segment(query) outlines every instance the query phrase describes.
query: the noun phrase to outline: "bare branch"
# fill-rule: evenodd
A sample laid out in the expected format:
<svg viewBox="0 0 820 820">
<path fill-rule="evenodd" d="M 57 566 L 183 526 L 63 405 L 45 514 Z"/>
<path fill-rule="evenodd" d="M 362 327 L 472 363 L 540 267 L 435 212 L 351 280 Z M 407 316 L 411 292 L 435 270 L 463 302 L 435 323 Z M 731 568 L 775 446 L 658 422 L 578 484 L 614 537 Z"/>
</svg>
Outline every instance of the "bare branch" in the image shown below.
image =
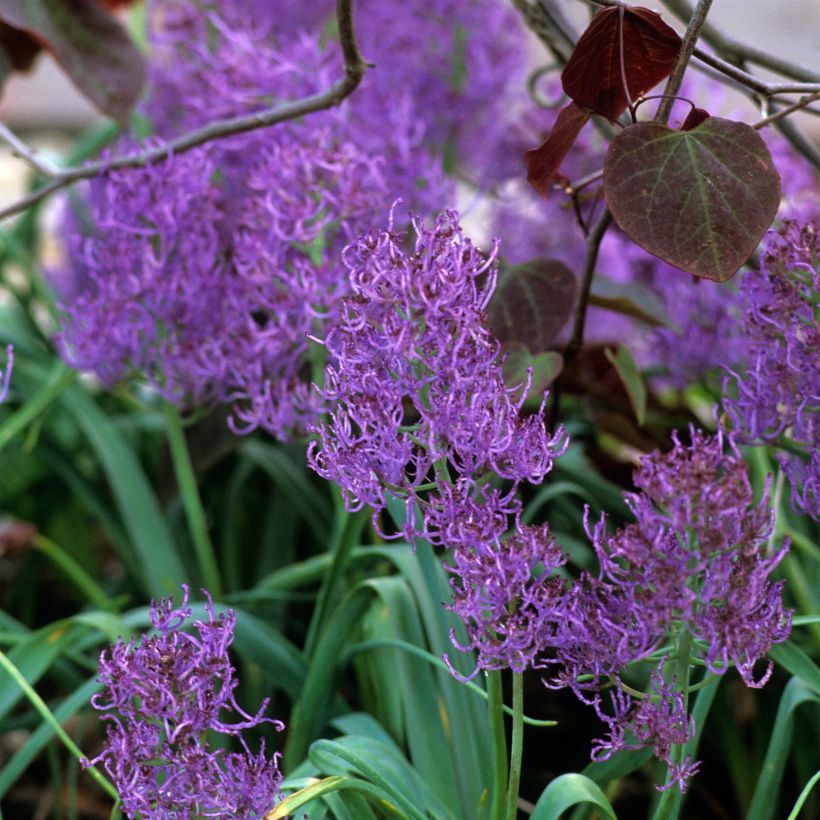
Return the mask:
<svg viewBox="0 0 820 820">
<path fill-rule="evenodd" d="M 713 0 L 698 0 L 698 3 L 688 23 L 680 49 L 666 85 L 663 96 L 655 120 L 666 125 L 674 102 L 674 97 L 679 92 L 685 70 L 692 55 L 712 4 Z"/>
<path fill-rule="evenodd" d="M 584 330 L 591 287 L 601 243 L 606 232 L 612 221 L 612 216 L 608 208 L 606 208 L 592 228 L 587 238 L 587 244 L 582 273 L 581 289 L 575 315 L 571 337 L 563 353 L 565 364 L 569 364 L 577 355 L 583 347 Z"/>
<path fill-rule="evenodd" d="M 820 83 L 820 74 L 816 73 L 758 49 L 727 37 L 707 22 L 702 29 L 702 38 L 726 59 L 736 64 L 749 62 L 795 80 L 807 83 Z M 672 13 L 684 22 L 690 18 L 693 9 L 687 0 L 662 0 Z"/>
<path fill-rule="evenodd" d="M 0 211 L 0 220 L 29 208 L 53 192 L 79 180 L 91 178 L 103 172 L 128 168 L 144 167 L 173 155 L 185 152 L 209 142 L 291 120 L 338 105 L 357 88 L 368 66 L 360 53 L 355 36 L 352 12 L 352 0 L 337 0 L 336 11 L 340 40 L 344 61 L 344 75 L 325 91 L 291 102 L 279 105 L 253 113 L 211 123 L 168 142 L 141 152 L 92 162 L 83 166 L 55 169 L 40 160 L 33 151 L 4 126 L 0 130 L 0 137 L 10 144 L 15 153 L 39 173 L 52 181 Z"/>
<path fill-rule="evenodd" d="M 776 112 L 769 116 L 753 124 L 754 129 L 759 130 L 787 116 L 796 111 L 804 108 L 814 102 L 820 99 L 820 89 L 818 92 L 803 97 L 793 104 Z"/>
</svg>

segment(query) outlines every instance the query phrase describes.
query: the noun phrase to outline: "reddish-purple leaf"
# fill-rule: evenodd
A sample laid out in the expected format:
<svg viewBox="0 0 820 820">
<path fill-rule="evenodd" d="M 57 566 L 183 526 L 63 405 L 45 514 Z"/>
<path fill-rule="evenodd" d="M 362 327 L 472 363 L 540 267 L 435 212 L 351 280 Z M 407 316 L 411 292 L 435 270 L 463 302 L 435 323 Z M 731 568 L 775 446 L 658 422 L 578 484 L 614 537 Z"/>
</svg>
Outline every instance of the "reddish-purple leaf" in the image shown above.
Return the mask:
<svg viewBox="0 0 820 820">
<path fill-rule="evenodd" d="M 0 0 L 0 20 L 13 27 L 22 30 L 51 52 L 81 92 L 102 111 L 120 121 L 124 121 L 142 89 L 145 72 L 142 57 L 120 24 L 95 0 Z"/>
<path fill-rule="evenodd" d="M 751 254 L 775 217 L 780 199 L 780 181 L 769 151 L 757 131 L 745 124 L 711 116 L 691 131 L 677 131 L 651 121 L 624 128 L 609 147 L 604 168 L 604 188 L 607 204 L 619 226 L 641 247 L 670 264 L 695 275 L 717 281 L 728 281 Z"/>
<path fill-rule="evenodd" d="M 579 105 L 612 120 L 617 119 L 630 103 L 655 86 L 670 74 L 681 44 L 679 36 L 653 11 L 640 7 L 608 7 L 596 15 L 580 38 L 562 73 L 562 85 L 567 95 Z"/>
<path fill-rule="evenodd" d="M 25 71 L 30 69 L 37 54 L 41 50 L 38 42 L 25 32 L 8 25 L 0 21 L 0 52 L 5 57 L 8 64 L 13 70 Z"/>
<path fill-rule="evenodd" d="M 689 112 L 682 125 L 680 130 L 685 131 L 693 130 L 695 128 L 711 116 L 705 109 L 693 107 Z"/>
<path fill-rule="evenodd" d="M 535 354 L 545 351 L 561 330 L 573 312 L 577 296 L 577 279 L 567 266 L 557 260 L 546 259 L 533 261 L 510 267 L 502 266 L 499 271 L 498 285 L 488 308 L 490 323 L 498 339 L 504 344 L 515 343 L 522 345 Z"/>
<path fill-rule="evenodd" d="M 574 143 L 580 131 L 590 117 L 590 113 L 572 102 L 561 110 L 555 123 L 546 140 L 537 148 L 527 151 L 524 156 L 527 168 L 527 179 L 539 194 L 546 197 L 551 183 L 557 172 L 562 161 Z"/>
</svg>

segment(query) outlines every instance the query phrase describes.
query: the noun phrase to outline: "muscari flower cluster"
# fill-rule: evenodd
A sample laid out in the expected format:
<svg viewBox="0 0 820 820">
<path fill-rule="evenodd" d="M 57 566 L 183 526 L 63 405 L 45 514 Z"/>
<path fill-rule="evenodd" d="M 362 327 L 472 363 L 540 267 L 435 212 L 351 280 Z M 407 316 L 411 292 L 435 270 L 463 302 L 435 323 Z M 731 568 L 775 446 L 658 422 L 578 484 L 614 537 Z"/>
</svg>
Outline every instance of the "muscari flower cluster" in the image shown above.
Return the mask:
<svg viewBox="0 0 820 820">
<path fill-rule="evenodd" d="M 391 222 L 387 230 L 365 234 L 347 248 L 344 255 L 352 289 L 324 340 L 328 358 L 322 397 L 330 406 L 328 419 L 315 426 L 316 439 L 308 450 L 308 462 L 319 474 L 341 486 L 347 508 L 352 511 L 367 505 L 374 509 L 374 526 L 381 528 L 380 515 L 391 498 L 403 499 L 405 513 L 400 532 L 412 543 L 418 537 L 452 550 L 453 609 L 463 618 L 471 647 L 478 650 L 478 669 L 525 668 L 539 648 L 540 635 L 552 621 L 551 608 L 560 590 L 548 577 L 552 569 L 565 561 L 545 528 L 526 527 L 519 522 L 520 504 L 515 491 L 522 482 L 540 483 L 566 445 L 562 429 L 548 434 L 541 409 L 528 417 L 522 411 L 529 384 L 509 386 L 503 380 L 501 348 L 488 326 L 485 311 L 496 283 L 495 250 L 486 257 L 463 235 L 455 211 L 446 211 L 430 229 L 414 218 L 415 240 L 413 251 L 407 251 Z M 490 477 L 507 481 L 505 490 L 489 483 Z M 545 567 L 538 579 L 530 578 L 536 564 Z M 512 524 L 513 537 L 501 539 Z"/>
<path fill-rule="evenodd" d="M 238 684 L 228 655 L 236 619 L 232 611 L 216 616 L 209 596 L 206 606 L 208 621 L 194 620 L 196 635 L 181 630 L 191 616 L 187 587 L 183 587 L 183 601 L 175 610 L 171 598 L 152 604 L 149 617 L 157 633 L 127 642 L 120 641 L 101 654 L 99 679 L 104 688 L 91 701 L 107 723 L 107 743 L 101 754 L 84 765 L 102 764 L 115 783 L 126 815 L 151 820 L 192 820 L 197 817 L 232 818 L 261 818 L 280 800 L 279 753 L 267 759 L 263 740 L 258 754 L 253 754 L 242 737 L 244 731 L 266 722 L 281 732 L 283 723 L 262 716 L 268 701 L 264 701 L 254 716 L 243 711 L 236 701 L 234 691 Z M 244 751 L 230 752 L 209 745 L 208 734 L 238 738 Z"/>
<path fill-rule="evenodd" d="M 748 687 L 762 687 L 772 672 L 771 662 L 757 678 L 753 669 L 775 643 L 783 642 L 790 632 L 791 613 L 782 606 L 782 582 L 771 582 L 768 577 L 787 551 L 786 544 L 770 555 L 766 549 L 773 525 L 767 497 L 755 504 L 746 466 L 731 441 L 725 454 L 723 433 L 710 438 L 694 430 L 688 447 L 675 438 L 672 451 L 645 457 L 633 480 L 641 492 L 626 497 L 636 522 L 610 534 L 603 519 L 587 529 L 600 565 L 597 575 L 585 573 L 569 588 L 561 605 L 562 616 L 541 663 L 548 668 L 556 664 L 557 672 L 544 683 L 555 688 L 569 686 L 584 701 L 592 704 L 610 727 L 609 737 L 597 742 L 592 757 L 603 760 L 619 749 L 652 745 L 657 756 L 669 765 L 670 785 L 677 782 L 682 787 L 698 766 L 689 759 L 678 761 L 669 756 L 673 744 L 685 743 L 692 731 L 678 686 L 662 674 L 665 657 L 651 679 L 654 696 L 636 701 L 619 688 L 623 671 L 632 663 L 650 658 L 670 637 L 679 643 L 685 634 L 691 643 L 693 656 L 701 659 L 712 674 L 722 674 L 733 665 Z M 611 698 L 612 714 L 606 712 L 601 689 L 615 685 Z"/>
<path fill-rule="evenodd" d="M 746 369 L 728 367 L 730 375 L 724 386 L 724 407 L 739 438 L 744 441 L 782 442 L 786 440 L 799 452 L 781 452 L 778 457 L 791 486 L 793 507 L 820 520 L 820 343 L 820 225 L 789 222 L 781 231 L 770 233 L 762 254 L 759 270 L 748 271 L 743 280 L 744 305 L 743 328 L 746 344 Z"/>
</svg>

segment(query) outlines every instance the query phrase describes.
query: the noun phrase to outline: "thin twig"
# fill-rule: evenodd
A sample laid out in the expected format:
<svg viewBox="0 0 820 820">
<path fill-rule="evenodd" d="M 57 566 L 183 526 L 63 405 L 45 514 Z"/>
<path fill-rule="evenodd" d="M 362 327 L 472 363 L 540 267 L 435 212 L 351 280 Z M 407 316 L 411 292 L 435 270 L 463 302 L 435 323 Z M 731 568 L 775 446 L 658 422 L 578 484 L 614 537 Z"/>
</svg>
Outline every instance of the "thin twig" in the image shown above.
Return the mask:
<svg viewBox="0 0 820 820">
<path fill-rule="evenodd" d="M 702 38 L 724 57 L 735 63 L 750 62 L 784 76 L 807 83 L 820 83 L 820 75 L 801 66 L 794 64 L 756 48 L 734 40 L 726 36 L 711 24 L 707 23 L 702 28 Z M 661 0 L 677 18 L 684 22 L 691 18 L 692 8 L 688 0 Z"/>
<path fill-rule="evenodd" d="M 52 178 L 59 175 L 60 171 L 48 162 L 40 158 L 37 152 L 19 138 L 4 124 L 0 121 L 0 139 L 4 140 L 12 149 L 13 154 L 24 161 L 40 174 L 48 178 Z"/>
<path fill-rule="evenodd" d="M 687 26 L 681 46 L 664 91 L 655 119 L 658 123 L 667 124 L 674 102 L 674 97 L 679 92 L 687 65 L 694 51 L 700 33 L 712 4 L 713 0 L 699 0 Z"/>
<path fill-rule="evenodd" d="M 296 101 L 274 106 L 254 113 L 216 121 L 161 145 L 136 153 L 101 160 L 78 167 L 58 169 L 52 168 L 37 158 L 34 152 L 5 127 L 0 130 L 0 137 L 10 144 L 15 152 L 40 174 L 52 181 L 10 205 L 0 210 L 0 220 L 31 207 L 51 193 L 80 180 L 94 177 L 101 173 L 113 170 L 144 167 L 173 155 L 185 152 L 209 142 L 291 120 L 338 105 L 357 88 L 369 64 L 363 59 L 356 42 L 352 12 L 352 0 L 337 0 L 336 11 L 340 40 L 344 61 L 344 75 L 324 91 Z"/>
<path fill-rule="evenodd" d="M 518 10 L 527 26 L 542 42 L 553 55 L 563 64 L 567 62 L 574 46 L 575 41 L 570 34 L 561 27 L 544 5 L 534 5 L 526 0 L 511 0 L 512 5 Z"/>
<path fill-rule="evenodd" d="M 608 208 L 606 208 L 588 234 L 585 257 L 583 265 L 581 287 L 570 340 L 564 351 L 565 366 L 573 360 L 583 347 L 584 328 L 593 278 L 602 240 L 612 220 L 612 216 Z"/>
<path fill-rule="evenodd" d="M 739 83 L 767 98 L 782 94 L 803 93 L 813 93 L 820 90 L 820 82 L 768 83 L 731 63 L 699 48 L 694 48 L 694 56 L 700 61 Z"/>
<path fill-rule="evenodd" d="M 782 109 L 763 119 L 751 125 L 754 129 L 759 130 L 787 116 L 796 111 L 804 108 L 820 98 L 820 90 L 816 93 L 803 97 L 792 105 Z"/>
</svg>

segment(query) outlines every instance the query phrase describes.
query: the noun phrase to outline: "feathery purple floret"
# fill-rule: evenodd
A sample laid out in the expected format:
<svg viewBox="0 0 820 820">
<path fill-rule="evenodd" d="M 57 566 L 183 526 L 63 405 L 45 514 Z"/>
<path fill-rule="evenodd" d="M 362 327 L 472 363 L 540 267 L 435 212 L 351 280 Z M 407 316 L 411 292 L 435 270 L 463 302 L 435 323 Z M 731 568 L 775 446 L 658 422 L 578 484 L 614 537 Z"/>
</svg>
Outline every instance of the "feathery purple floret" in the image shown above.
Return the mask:
<svg viewBox="0 0 820 820">
<path fill-rule="evenodd" d="M 781 452 L 779 459 L 792 488 L 792 504 L 800 510 L 820 520 L 820 227 L 813 223 L 802 225 L 791 222 L 780 231 L 770 233 L 764 249 L 759 270 L 747 272 L 743 281 L 744 305 L 743 324 L 746 340 L 748 369 L 731 370 L 724 387 L 724 407 L 741 441 L 777 442 L 783 438 L 803 453 Z"/>
<path fill-rule="evenodd" d="M 209 595 L 206 607 L 208 621 L 194 621 L 196 635 L 180 631 L 191 616 L 185 585 L 181 607 L 174 609 L 171 597 L 152 604 L 150 618 L 156 633 L 127 643 L 121 640 L 101 654 L 99 676 L 103 689 L 91 699 L 107 724 L 107 745 L 101 754 L 85 765 L 102 764 L 115 783 L 126 815 L 151 820 L 173 817 L 259 818 L 272 809 L 280 796 L 279 754 L 266 759 L 263 742 L 257 755 L 250 752 L 241 733 L 264 722 L 281 731 L 283 723 L 262 716 L 268 701 L 264 701 L 255 715 L 245 713 L 236 701 L 234 691 L 238 684 L 227 651 L 233 640 L 235 617 L 231 610 L 216 617 Z M 230 752 L 209 747 L 208 732 L 239 738 L 244 751 Z"/>
</svg>

